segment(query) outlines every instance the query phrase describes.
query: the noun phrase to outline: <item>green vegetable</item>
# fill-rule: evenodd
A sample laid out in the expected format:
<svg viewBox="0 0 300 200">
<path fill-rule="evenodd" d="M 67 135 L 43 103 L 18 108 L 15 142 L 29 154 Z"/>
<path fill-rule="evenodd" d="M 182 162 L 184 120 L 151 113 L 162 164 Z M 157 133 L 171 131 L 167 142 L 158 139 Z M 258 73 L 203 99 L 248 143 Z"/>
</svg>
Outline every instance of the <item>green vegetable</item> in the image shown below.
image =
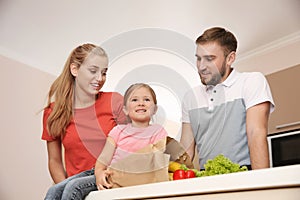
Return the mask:
<svg viewBox="0 0 300 200">
<path fill-rule="evenodd" d="M 185 164 L 181 164 L 180 169 L 182 169 L 186 171 L 186 170 L 190 170 L 189 169 Z"/>
<path fill-rule="evenodd" d="M 216 175 L 221 174 L 225 174 L 237 172 L 246 171 L 248 170 L 246 166 L 240 167 L 240 165 L 236 163 L 234 163 L 228 158 L 221 154 L 212 159 L 209 159 L 204 166 L 205 170 L 195 172 L 195 173 L 197 177 L 208 176 Z"/>
<path fill-rule="evenodd" d="M 202 173 L 203 175 L 202 171 L 198 171 L 197 169 L 192 169 L 194 172 L 196 177 L 200 177 L 203 176 Z"/>
</svg>

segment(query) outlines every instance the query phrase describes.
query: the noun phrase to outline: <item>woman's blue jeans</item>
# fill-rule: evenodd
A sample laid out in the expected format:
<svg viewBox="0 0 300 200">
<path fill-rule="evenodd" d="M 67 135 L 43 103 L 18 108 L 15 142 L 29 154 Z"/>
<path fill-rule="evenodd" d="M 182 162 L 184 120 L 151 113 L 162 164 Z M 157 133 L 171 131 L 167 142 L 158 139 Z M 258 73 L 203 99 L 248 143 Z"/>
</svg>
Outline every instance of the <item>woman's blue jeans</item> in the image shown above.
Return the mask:
<svg viewBox="0 0 300 200">
<path fill-rule="evenodd" d="M 49 189 L 44 200 L 82 200 L 92 191 L 93 191 L 97 190 L 95 177 L 94 174 L 94 169 L 90 170 L 88 170 L 72 176 L 59 183 L 56 184 L 49 188 Z"/>
</svg>

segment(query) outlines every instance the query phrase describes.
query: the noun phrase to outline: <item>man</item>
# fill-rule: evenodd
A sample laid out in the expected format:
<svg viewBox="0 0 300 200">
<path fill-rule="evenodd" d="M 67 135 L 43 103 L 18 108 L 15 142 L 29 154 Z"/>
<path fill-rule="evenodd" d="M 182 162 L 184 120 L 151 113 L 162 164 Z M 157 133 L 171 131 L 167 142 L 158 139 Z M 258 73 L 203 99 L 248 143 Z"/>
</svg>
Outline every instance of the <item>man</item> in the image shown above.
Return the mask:
<svg viewBox="0 0 300 200">
<path fill-rule="evenodd" d="M 236 58 L 237 41 L 234 35 L 223 28 L 215 27 L 207 30 L 200 36 L 196 40 L 197 49 L 196 47 L 197 68 L 202 84 L 188 92 L 183 99 L 182 110 L 182 133 L 180 142 L 186 148 L 189 155 L 193 158 L 196 144 L 199 159 L 200 169 L 204 169 L 204 165 L 208 159 L 212 159 L 219 154 L 222 154 L 234 162 L 248 167 L 248 169 L 257 169 L 269 167 L 269 160 L 267 138 L 268 118 L 274 107 L 274 104 L 268 83 L 263 75 L 257 72 L 245 73 L 240 73 L 231 67 Z"/>
</svg>

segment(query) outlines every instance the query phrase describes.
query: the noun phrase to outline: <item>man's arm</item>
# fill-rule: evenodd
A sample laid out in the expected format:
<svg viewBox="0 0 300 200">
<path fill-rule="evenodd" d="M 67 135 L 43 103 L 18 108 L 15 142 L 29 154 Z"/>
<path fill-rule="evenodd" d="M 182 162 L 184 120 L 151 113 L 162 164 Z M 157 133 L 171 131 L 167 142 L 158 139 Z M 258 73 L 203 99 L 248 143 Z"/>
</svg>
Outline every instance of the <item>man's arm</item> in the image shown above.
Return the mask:
<svg viewBox="0 0 300 200">
<path fill-rule="evenodd" d="M 270 102 L 265 102 L 254 106 L 248 109 L 246 115 L 246 128 L 248 140 L 248 143 L 250 154 L 251 165 L 252 169 L 256 169 L 267 168 L 269 167 L 269 158 L 267 138 L 268 130 L 268 122 L 270 111 Z"/>
<path fill-rule="evenodd" d="M 193 160 L 195 151 L 195 142 L 192 130 L 190 123 L 182 123 L 182 131 L 181 135 L 180 142 L 185 149 L 189 156 L 190 156 L 191 160 Z"/>
</svg>

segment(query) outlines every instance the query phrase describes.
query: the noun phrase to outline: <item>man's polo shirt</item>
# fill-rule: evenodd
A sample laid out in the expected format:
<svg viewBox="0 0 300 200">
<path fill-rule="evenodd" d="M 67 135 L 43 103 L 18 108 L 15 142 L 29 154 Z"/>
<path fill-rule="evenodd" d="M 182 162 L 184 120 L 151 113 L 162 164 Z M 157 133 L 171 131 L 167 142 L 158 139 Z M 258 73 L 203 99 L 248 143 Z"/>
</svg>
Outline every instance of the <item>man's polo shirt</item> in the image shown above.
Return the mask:
<svg viewBox="0 0 300 200">
<path fill-rule="evenodd" d="M 233 70 L 229 76 L 224 82 L 214 86 L 207 86 L 201 85 L 190 90 L 184 97 L 182 107 L 182 122 L 191 124 L 199 156 L 200 169 L 203 169 L 205 164 L 208 159 L 212 159 L 219 154 L 222 154 L 240 165 L 250 165 L 250 158 L 247 140 L 246 127 L 246 112 L 248 108 L 264 102 L 271 102 L 271 113 L 273 110 L 274 104 L 270 89 L 266 79 L 260 72 L 247 72 L 241 73 Z"/>
</svg>

